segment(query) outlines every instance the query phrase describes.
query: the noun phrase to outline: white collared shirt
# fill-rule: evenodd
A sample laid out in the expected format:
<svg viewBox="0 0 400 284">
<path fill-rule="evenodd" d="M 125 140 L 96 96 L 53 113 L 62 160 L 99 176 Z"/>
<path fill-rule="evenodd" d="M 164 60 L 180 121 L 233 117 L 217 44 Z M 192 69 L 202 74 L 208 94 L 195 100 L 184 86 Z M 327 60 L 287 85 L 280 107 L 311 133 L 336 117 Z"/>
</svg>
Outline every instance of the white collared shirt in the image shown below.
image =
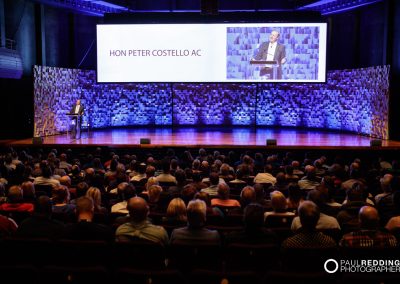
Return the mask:
<svg viewBox="0 0 400 284">
<path fill-rule="evenodd" d="M 274 56 L 277 46 L 277 42 L 273 42 L 275 43 L 269 43 L 267 57 L 267 59 L 265 60 L 270 61 L 274 60 Z"/>
<path fill-rule="evenodd" d="M 80 113 L 79 112 L 80 105 L 76 105 L 74 113 L 76 114 Z"/>
</svg>

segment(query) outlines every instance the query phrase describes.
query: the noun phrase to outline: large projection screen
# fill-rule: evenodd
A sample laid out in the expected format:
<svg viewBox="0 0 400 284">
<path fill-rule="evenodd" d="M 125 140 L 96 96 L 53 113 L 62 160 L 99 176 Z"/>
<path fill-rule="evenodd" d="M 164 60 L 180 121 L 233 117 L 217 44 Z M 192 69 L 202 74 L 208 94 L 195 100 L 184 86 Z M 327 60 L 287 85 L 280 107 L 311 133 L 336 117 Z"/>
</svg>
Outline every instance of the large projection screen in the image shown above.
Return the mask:
<svg viewBox="0 0 400 284">
<path fill-rule="evenodd" d="M 139 82 L 315 82 L 325 82 L 326 76 L 326 53 L 327 23 L 225 23 L 223 24 L 141 24 L 97 25 L 97 81 L 106 83 Z"/>
</svg>

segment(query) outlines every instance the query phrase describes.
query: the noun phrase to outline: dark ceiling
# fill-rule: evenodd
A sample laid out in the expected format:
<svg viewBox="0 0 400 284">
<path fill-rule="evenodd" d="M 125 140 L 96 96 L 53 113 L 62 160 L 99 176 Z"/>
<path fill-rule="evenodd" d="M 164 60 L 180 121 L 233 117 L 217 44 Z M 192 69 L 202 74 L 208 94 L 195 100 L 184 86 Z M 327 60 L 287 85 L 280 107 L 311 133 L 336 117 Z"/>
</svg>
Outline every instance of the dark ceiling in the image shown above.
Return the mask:
<svg viewBox="0 0 400 284">
<path fill-rule="evenodd" d="M 154 11 L 160 12 L 205 11 L 209 13 L 219 11 L 221 12 L 226 11 L 289 11 L 308 10 L 317 11 L 323 14 L 339 13 L 339 12 L 378 2 L 384 0 L 32 0 L 47 5 L 74 10 L 76 12 L 99 16 L 103 16 L 107 13 L 136 12 L 141 12 Z"/>
</svg>

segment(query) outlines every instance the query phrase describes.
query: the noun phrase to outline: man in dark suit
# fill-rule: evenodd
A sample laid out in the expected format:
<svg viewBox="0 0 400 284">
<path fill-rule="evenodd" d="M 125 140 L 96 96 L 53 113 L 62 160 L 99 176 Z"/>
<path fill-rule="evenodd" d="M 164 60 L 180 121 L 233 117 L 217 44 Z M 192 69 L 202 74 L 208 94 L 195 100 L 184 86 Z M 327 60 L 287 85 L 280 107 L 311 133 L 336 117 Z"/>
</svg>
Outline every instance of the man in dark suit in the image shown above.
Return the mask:
<svg viewBox="0 0 400 284">
<path fill-rule="evenodd" d="M 260 45 L 258 52 L 255 57 L 254 60 L 276 61 L 279 66 L 275 68 L 277 68 L 277 77 L 273 78 L 273 68 L 265 67 L 260 70 L 260 76 L 264 76 L 269 74 L 269 79 L 278 79 L 282 79 L 282 66 L 286 61 L 286 53 L 284 45 L 277 43 L 280 35 L 278 31 L 273 30 L 269 37 L 269 42 L 265 42 Z"/>
<path fill-rule="evenodd" d="M 80 138 L 80 128 L 81 118 L 79 118 L 83 115 L 84 111 L 84 108 L 79 99 L 76 102 L 76 103 L 72 108 L 70 112 L 71 115 L 78 115 L 77 117 L 73 117 L 73 121 L 75 122 L 74 126 L 72 130 L 72 136 L 75 138 Z"/>
</svg>

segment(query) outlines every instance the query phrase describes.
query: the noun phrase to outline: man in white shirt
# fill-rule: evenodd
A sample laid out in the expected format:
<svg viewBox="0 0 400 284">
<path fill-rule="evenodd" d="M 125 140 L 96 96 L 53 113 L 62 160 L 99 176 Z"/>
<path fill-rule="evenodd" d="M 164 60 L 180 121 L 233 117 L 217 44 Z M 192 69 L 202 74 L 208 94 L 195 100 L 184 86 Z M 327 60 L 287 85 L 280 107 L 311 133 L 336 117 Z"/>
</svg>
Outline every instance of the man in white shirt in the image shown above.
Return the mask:
<svg viewBox="0 0 400 284">
<path fill-rule="evenodd" d="M 262 68 L 260 71 L 260 76 L 269 75 L 269 79 L 282 79 L 282 66 L 286 61 L 286 53 L 284 45 L 278 43 L 279 38 L 280 34 L 277 30 L 273 30 L 269 36 L 269 42 L 265 42 L 260 45 L 258 52 L 254 59 L 257 60 L 271 61 L 275 61 L 278 65 L 277 69 L 276 78 L 273 78 L 273 69 L 269 67 Z"/>
<path fill-rule="evenodd" d="M 78 117 L 74 117 L 72 118 L 74 122 L 73 128 L 72 131 L 72 136 L 75 138 L 80 138 L 80 125 L 81 121 L 80 116 L 82 116 L 84 112 L 84 108 L 82 104 L 81 106 L 81 101 L 78 99 L 76 102 L 76 103 L 71 110 L 70 114 L 73 115 L 78 115 Z"/>
</svg>

